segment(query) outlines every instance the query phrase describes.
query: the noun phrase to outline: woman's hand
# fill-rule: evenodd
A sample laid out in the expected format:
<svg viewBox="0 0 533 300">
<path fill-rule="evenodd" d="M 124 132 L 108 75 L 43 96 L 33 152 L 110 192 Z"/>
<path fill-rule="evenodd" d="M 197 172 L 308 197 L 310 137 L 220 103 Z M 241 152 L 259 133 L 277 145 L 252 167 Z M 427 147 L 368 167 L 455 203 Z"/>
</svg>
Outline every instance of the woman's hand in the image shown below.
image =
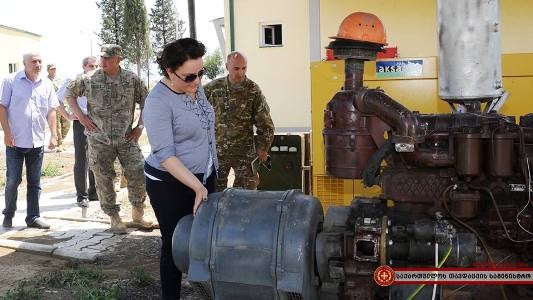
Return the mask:
<svg viewBox="0 0 533 300">
<path fill-rule="evenodd" d="M 198 209 L 202 203 L 202 202 L 207 201 L 208 197 L 208 192 L 206 188 L 202 185 L 200 183 L 200 185 L 195 191 L 196 194 L 195 199 L 193 210 L 193 215 L 195 216 Z"/>
</svg>

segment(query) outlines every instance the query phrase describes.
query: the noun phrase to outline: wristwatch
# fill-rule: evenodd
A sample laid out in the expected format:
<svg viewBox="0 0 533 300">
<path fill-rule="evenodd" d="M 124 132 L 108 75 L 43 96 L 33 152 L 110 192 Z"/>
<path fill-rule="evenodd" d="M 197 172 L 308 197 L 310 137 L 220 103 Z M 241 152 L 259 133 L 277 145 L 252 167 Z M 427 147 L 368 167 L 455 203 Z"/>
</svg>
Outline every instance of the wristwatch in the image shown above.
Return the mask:
<svg viewBox="0 0 533 300">
<path fill-rule="evenodd" d="M 139 124 L 139 126 L 138 124 L 136 128 L 138 128 L 142 130 L 144 129 L 144 125 L 143 124 Z"/>
</svg>

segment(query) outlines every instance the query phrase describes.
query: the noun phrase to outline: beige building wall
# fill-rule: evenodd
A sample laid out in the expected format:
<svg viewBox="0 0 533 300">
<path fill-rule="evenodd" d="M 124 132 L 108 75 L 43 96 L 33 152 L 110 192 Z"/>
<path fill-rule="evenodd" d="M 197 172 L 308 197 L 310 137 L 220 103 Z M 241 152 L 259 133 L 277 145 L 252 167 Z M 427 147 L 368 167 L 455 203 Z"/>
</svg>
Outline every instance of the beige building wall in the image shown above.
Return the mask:
<svg viewBox="0 0 533 300">
<path fill-rule="evenodd" d="M 0 25 L 0 78 L 2 78 L 9 74 L 9 64 L 16 64 L 17 70 L 23 70 L 22 57 L 25 52 L 34 50 L 38 51 L 40 47 L 40 40 L 41 36 L 39 35 L 6 26 Z"/>
<path fill-rule="evenodd" d="M 248 77 L 257 83 L 261 87 L 271 109 L 271 114 L 277 130 L 291 130 L 288 128 L 303 127 L 310 128 L 311 121 L 310 102 L 310 72 L 308 20 L 308 0 L 300 0 L 242 1 L 234 1 L 235 49 L 244 52 L 248 59 Z M 282 47 L 260 47 L 260 28 L 263 23 L 282 24 L 283 42 Z M 230 33 L 228 1 L 226 0 L 225 13 L 225 27 L 226 43 L 228 54 L 230 45 Z"/>
</svg>

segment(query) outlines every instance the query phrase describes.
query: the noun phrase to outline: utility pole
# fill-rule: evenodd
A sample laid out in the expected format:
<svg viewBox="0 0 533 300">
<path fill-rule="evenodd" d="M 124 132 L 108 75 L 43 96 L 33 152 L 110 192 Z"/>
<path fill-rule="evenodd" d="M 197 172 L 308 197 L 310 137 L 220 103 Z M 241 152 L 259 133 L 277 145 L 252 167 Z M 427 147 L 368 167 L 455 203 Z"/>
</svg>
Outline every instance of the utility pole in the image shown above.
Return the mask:
<svg viewBox="0 0 533 300">
<path fill-rule="evenodd" d="M 189 25 L 190 37 L 195 39 L 197 38 L 196 33 L 195 14 L 195 1 L 193 0 L 188 0 L 188 9 L 189 21 Z"/>
</svg>

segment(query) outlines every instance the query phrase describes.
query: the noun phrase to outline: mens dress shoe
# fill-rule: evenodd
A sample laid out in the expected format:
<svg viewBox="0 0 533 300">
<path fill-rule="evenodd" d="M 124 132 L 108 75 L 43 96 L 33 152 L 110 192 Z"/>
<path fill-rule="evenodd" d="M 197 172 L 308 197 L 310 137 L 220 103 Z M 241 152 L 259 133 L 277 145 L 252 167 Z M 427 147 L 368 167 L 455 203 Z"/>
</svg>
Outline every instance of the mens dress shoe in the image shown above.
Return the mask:
<svg viewBox="0 0 533 300">
<path fill-rule="evenodd" d="M 12 226 L 12 218 L 4 217 L 4 219 L 2 225 L 5 228 L 11 228 Z"/>
<path fill-rule="evenodd" d="M 39 218 L 36 218 L 32 223 L 27 225 L 27 227 L 31 228 L 44 229 L 49 229 L 50 227 L 50 225 L 46 223 Z"/>
</svg>

